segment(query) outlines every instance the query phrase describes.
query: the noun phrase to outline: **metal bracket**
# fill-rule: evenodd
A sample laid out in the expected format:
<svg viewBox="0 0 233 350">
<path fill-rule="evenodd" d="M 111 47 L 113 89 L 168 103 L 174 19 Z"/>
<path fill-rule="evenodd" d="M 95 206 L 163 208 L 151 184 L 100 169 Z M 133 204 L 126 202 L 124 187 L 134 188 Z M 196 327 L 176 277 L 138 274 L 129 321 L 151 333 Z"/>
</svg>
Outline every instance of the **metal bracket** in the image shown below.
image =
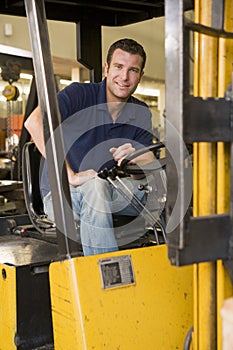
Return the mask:
<svg viewBox="0 0 233 350">
<path fill-rule="evenodd" d="M 199 97 L 187 96 L 184 99 L 184 115 L 183 136 L 185 143 L 200 142 L 233 142 L 233 102 L 224 98 L 213 98 L 203 99 Z"/>
<path fill-rule="evenodd" d="M 229 241 L 231 233 L 231 221 L 229 215 L 210 215 L 212 216 L 191 217 L 187 223 L 184 236 L 185 244 L 185 248 L 180 250 L 173 248 L 170 245 L 168 254 L 172 264 L 181 266 L 182 265 L 187 265 L 200 262 L 209 261 L 214 261 L 218 259 L 226 260 L 229 259 Z"/>
</svg>

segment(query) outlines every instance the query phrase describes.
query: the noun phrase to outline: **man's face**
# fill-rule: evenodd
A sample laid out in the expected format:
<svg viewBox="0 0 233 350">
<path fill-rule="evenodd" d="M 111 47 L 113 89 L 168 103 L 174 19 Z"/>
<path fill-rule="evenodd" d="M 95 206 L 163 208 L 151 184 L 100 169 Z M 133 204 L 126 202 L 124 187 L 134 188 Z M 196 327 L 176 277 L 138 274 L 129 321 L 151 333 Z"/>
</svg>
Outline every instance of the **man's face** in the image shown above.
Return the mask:
<svg viewBox="0 0 233 350">
<path fill-rule="evenodd" d="M 109 67 L 106 62 L 104 68 L 105 76 L 107 79 L 107 102 L 123 102 L 127 101 L 131 94 L 133 94 L 136 89 L 139 82 L 143 74 L 141 70 L 142 62 L 142 58 L 140 55 L 136 54 L 133 55 L 120 49 L 116 49 L 113 54 Z"/>
</svg>

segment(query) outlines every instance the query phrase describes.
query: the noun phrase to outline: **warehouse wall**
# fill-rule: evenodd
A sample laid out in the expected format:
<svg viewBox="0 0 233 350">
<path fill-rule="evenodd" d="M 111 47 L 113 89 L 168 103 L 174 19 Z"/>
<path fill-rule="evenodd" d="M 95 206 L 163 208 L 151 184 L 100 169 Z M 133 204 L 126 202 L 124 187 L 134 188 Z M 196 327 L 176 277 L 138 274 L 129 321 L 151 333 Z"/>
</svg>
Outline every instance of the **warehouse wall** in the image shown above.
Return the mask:
<svg viewBox="0 0 233 350">
<path fill-rule="evenodd" d="M 102 27 L 103 62 L 104 62 L 108 46 L 114 41 L 122 37 L 130 37 L 142 43 L 148 55 L 148 59 L 145 71 L 145 75 L 154 79 L 164 80 L 164 18 L 156 18 L 151 20 L 135 24 L 122 27 Z M 75 24 L 53 21 L 48 21 L 48 27 L 49 31 L 52 55 L 64 58 L 72 59 L 76 59 L 76 43 Z M 26 50 L 30 50 L 30 41 L 28 31 L 27 22 L 25 18 L 12 16 L 0 15 L 0 44 L 8 45 Z M 7 31 L 10 25 L 12 29 L 12 35 L 7 35 Z"/>
<path fill-rule="evenodd" d="M 163 114 L 165 102 L 165 90 L 164 77 L 165 73 L 164 46 L 164 18 L 156 18 L 154 19 L 122 27 L 102 27 L 102 54 L 103 52 L 102 62 L 105 62 L 108 47 L 114 41 L 123 37 L 130 37 L 140 42 L 144 47 L 147 53 L 147 61 L 145 69 L 145 73 L 141 83 L 142 88 L 149 88 L 158 92 L 158 96 L 137 96 L 145 101 L 151 107 L 153 114 L 153 123 L 154 127 L 163 129 Z M 48 20 L 48 26 L 52 56 L 55 57 L 58 64 L 58 68 L 55 73 L 62 77 L 65 73 L 72 71 L 72 66 L 76 60 L 76 27 L 75 23 L 69 23 Z M 31 48 L 27 22 L 26 18 L 4 15 L 0 15 L 0 44 L 5 45 L 24 50 L 31 51 Z M 0 116 L 7 116 L 5 103 L 0 103 Z M 0 96 L 0 100 L 4 101 L 4 97 Z M 0 81 L 0 85 L 6 85 Z M 21 85 L 18 87 L 21 89 Z M 0 90 L 3 88 L 0 86 Z"/>
</svg>

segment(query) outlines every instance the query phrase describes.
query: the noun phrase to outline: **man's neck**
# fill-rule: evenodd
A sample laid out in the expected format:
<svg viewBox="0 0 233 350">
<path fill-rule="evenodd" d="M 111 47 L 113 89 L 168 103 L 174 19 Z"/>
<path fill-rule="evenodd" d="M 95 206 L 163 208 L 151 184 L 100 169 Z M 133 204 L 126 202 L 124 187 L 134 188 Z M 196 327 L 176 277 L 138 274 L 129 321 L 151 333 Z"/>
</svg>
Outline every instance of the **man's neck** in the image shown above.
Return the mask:
<svg viewBox="0 0 233 350">
<path fill-rule="evenodd" d="M 127 102 L 117 102 L 115 103 L 108 103 L 108 109 L 110 114 L 113 121 L 115 122 L 119 116 L 126 103 Z"/>
</svg>

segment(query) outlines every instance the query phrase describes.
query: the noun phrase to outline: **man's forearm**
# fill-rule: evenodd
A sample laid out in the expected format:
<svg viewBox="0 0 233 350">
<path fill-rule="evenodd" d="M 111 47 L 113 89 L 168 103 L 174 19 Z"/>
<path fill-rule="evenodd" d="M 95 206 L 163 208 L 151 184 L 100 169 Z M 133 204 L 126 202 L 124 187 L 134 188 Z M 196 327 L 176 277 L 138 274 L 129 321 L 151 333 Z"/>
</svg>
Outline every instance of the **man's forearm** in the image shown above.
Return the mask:
<svg viewBox="0 0 233 350">
<path fill-rule="evenodd" d="M 27 119 L 24 124 L 25 128 L 27 129 L 41 154 L 46 158 L 45 145 L 44 141 L 43 126 L 42 118 L 39 107 L 37 107 L 30 115 Z"/>
</svg>

